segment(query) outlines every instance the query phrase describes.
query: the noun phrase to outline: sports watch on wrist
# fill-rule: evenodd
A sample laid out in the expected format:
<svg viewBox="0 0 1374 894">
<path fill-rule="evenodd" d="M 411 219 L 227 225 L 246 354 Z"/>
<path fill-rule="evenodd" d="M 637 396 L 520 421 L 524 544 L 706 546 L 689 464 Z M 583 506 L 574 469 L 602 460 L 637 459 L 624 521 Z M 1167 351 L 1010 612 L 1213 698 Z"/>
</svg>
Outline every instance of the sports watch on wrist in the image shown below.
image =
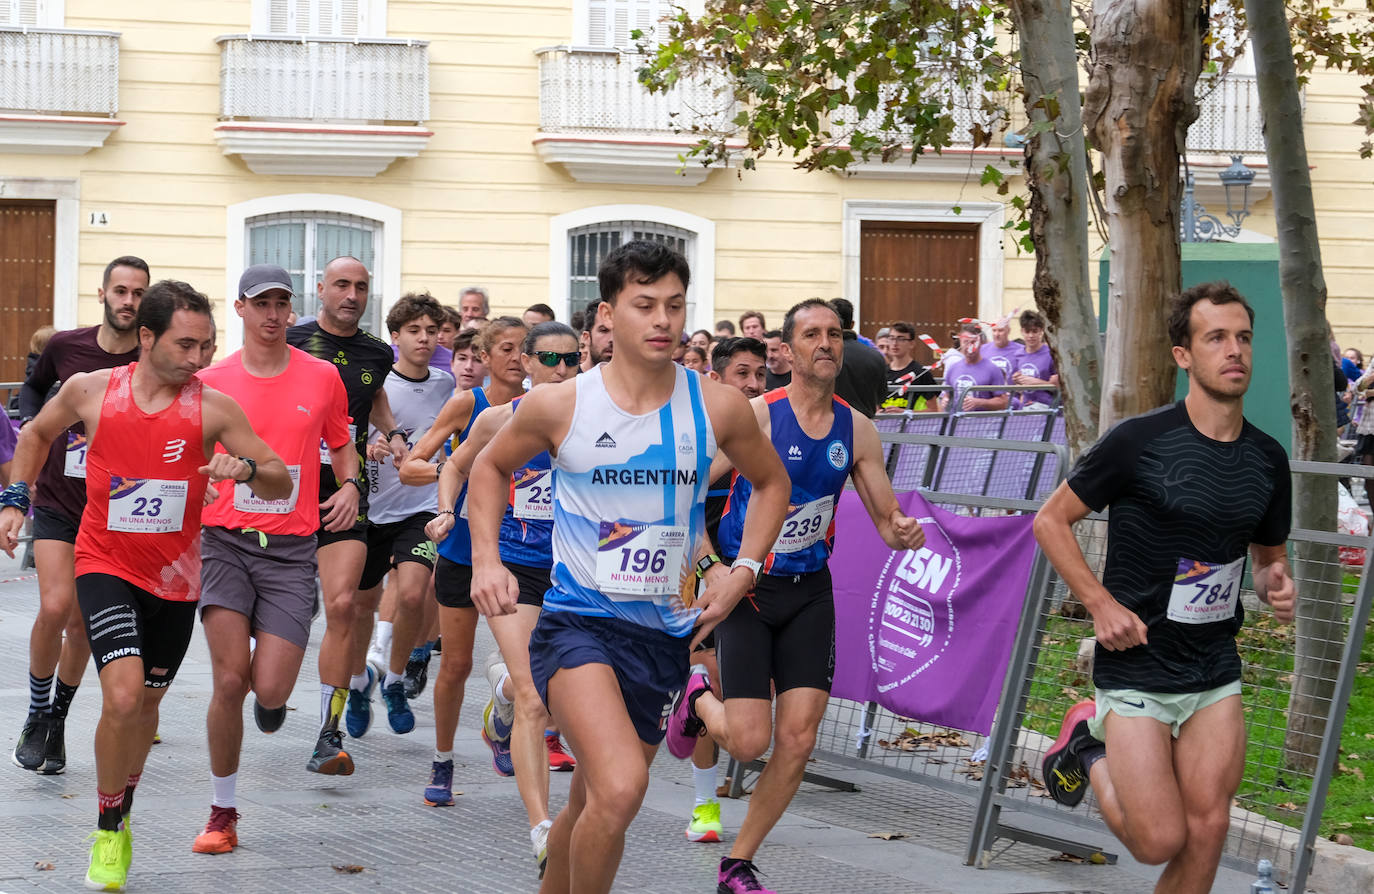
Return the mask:
<svg viewBox="0 0 1374 894">
<path fill-rule="evenodd" d="M 354 486 L 361 496 L 365 491 L 363 483 L 358 477 L 352 477 L 342 481 L 340 487 L 344 484 L 350 484 Z"/>
<path fill-rule="evenodd" d="M 756 586 L 763 575 L 763 566 L 761 562 L 748 558 L 740 557 L 735 560 L 732 567 L 744 567 L 750 570 L 754 578 L 754 583 Z"/>
<path fill-rule="evenodd" d="M 696 576 L 700 579 L 704 578 L 704 574 L 713 566 L 722 563 L 721 557 L 713 553 L 705 556 L 696 562 Z"/>
</svg>

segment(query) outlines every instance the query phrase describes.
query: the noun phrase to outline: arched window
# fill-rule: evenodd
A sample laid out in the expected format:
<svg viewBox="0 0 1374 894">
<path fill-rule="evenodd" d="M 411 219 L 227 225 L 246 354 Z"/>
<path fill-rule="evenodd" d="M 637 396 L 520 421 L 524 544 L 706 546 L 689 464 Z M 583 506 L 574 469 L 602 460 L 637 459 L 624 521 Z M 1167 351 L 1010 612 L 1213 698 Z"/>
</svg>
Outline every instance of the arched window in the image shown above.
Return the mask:
<svg viewBox="0 0 1374 894">
<path fill-rule="evenodd" d="M 380 252 L 381 224 L 377 221 L 353 215 L 324 212 L 285 212 L 258 216 L 247 220 L 248 264 L 278 264 L 290 274 L 294 291 L 293 308 L 300 317 L 317 316 L 319 308 L 315 284 L 321 281 L 324 265 L 338 256 L 357 257 L 376 277 L 376 262 Z M 370 290 L 367 311 L 359 324 L 365 329 L 383 338 L 381 289 L 374 285 Z"/>
</svg>

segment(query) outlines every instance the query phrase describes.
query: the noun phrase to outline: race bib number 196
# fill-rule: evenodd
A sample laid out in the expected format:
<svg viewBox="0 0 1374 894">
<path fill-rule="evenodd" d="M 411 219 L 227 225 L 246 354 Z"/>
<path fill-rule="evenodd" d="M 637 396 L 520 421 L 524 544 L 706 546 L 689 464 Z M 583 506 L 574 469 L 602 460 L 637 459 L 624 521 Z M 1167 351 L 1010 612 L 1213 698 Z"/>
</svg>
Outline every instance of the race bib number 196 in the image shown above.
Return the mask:
<svg viewBox="0 0 1374 894">
<path fill-rule="evenodd" d="M 1167 616 L 1170 620 L 1187 624 L 1205 624 L 1233 619 L 1240 592 L 1245 559 L 1243 557 L 1229 563 L 1215 564 L 1185 559 L 1179 560 L 1170 599 Z"/>
<path fill-rule="evenodd" d="M 596 565 L 596 583 L 599 590 L 612 598 L 622 594 L 634 597 L 661 597 L 678 593 L 687 543 L 687 528 L 683 526 L 655 525 L 621 521 L 617 522 L 601 521 Z"/>
<path fill-rule="evenodd" d="M 188 490 L 187 481 L 123 478 L 111 476 L 107 529 L 113 531 L 144 533 L 168 533 L 181 531 L 183 522 Z"/>
</svg>

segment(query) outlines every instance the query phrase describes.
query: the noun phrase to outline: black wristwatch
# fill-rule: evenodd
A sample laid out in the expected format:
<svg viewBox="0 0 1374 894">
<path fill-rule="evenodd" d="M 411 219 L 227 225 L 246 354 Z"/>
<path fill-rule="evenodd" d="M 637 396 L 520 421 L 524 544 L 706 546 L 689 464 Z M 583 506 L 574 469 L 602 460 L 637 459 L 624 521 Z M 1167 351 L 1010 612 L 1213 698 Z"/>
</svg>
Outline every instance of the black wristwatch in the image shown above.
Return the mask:
<svg viewBox="0 0 1374 894">
<path fill-rule="evenodd" d="M 401 429 L 393 429 L 387 433 L 387 437 L 388 443 L 393 438 L 398 435 L 405 439 L 407 434 Z"/>
<path fill-rule="evenodd" d="M 250 472 L 247 478 L 243 479 L 235 479 L 242 483 L 249 483 L 256 477 L 257 471 L 257 464 L 255 460 L 249 457 L 243 456 L 236 457 L 249 466 Z"/>
<path fill-rule="evenodd" d="M 713 566 L 722 563 L 721 557 L 713 553 L 705 556 L 696 562 L 696 575 L 699 579 L 703 579 L 706 572 Z"/>
<path fill-rule="evenodd" d="M 357 490 L 360 495 L 365 494 L 365 488 L 363 483 L 358 477 L 352 477 L 342 481 L 340 487 L 344 484 L 352 484 Z"/>
</svg>

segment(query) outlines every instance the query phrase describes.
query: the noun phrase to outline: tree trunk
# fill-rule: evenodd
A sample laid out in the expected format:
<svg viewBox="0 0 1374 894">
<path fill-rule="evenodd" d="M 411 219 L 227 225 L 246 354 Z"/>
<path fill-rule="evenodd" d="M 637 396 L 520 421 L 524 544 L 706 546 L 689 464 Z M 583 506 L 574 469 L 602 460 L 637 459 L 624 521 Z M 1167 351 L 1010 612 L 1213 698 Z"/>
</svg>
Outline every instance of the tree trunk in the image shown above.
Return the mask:
<svg viewBox="0 0 1374 894">
<path fill-rule="evenodd" d="M 1101 383 L 1101 353 L 1088 247 L 1088 184 L 1072 12 L 1070 0 L 1011 0 L 1010 6 L 1021 41 L 1023 86 L 1026 111 L 1031 122 L 1050 122 L 1052 129 L 1032 134 L 1026 146 L 1025 172 L 1030 195 L 1030 232 L 1035 248 L 1036 270 L 1033 283 L 1035 302 L 1047 317 L 1049 341 L 1060 377 L 1067 437 L 1071 457 L 1076 457 L 1097 439 Z"/>
<path fill-rule="evenodd" d="M 1100 420 L 1103 430 L 1119 420 L 1157 407 L 1173 399 L 1176 368 L 1171 355 L 1166 323 L 1166 302 L 1182 288 L 1179 240 L 1180 158 L 1188 125 L 1196 118 L 1195 84 L 1202 64 L 1202 40 L 1207 15 L 1202 0 L 1094 0 L 1092 34 L 1093 60 L 1083 115 L 1102 158 L 1106 181 L 1105 200 L 1110 236 L 1110 270 L 1107 329 Z"/>
<path fill-rule="evenodd" d="M 1336 443 L 1333 370 L 1325 312 L 1326 294 L 1308 164 L 1294 58 L 1283 4 L 1247 0 L 1246 9 L 1254 51 L 1280 252 L 1279 268 L 1287 339 L 1295 458 L 1303 460 L 1336 461 Z M 1295 549 L 1294 575 L 1299 594 L 1293 691 L 1289 702 L 1285 760 L 1289 767 L 1310 771 L 1315 765 L 1335 684 L 1345 630 L 1341 601 L 1339 566 L 1335 546 L 1300 544 Z M 1301 529 L 1336 531 L 1337 489 L 1331 478 L 1297 475 L 1294 490 L 1294 524 Z"/>
</svg>

